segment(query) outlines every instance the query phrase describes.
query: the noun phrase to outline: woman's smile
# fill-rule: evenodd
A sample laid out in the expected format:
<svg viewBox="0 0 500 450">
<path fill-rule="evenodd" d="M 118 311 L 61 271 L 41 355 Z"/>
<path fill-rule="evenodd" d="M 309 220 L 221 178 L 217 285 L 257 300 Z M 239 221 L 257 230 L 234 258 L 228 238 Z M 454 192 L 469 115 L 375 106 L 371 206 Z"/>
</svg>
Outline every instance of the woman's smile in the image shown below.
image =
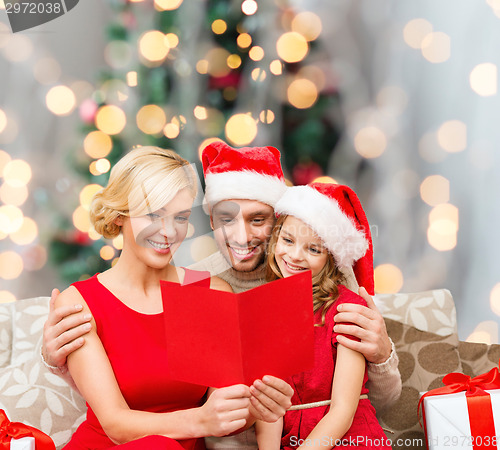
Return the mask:
<svg viewBox="0 0 500 450">
<path fill-rule="evenodd" d="M 165 254 L 170 252 L 170 246 L 171 244 L 164 242 L 165 243 L 155 241 L 148 239 L 147 241 L 151 246 L 154 249 L 160 253 L 164 253 Z"/>
</svg>

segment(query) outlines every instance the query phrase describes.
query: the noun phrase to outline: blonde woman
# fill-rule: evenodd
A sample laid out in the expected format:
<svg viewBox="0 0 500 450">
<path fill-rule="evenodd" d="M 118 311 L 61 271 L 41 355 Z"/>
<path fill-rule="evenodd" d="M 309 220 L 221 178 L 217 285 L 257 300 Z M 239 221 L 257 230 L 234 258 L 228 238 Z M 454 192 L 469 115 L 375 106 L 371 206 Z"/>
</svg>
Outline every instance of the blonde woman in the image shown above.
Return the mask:
<svg viewBox="0 0 500 450">
<path fill-rule="evenodd" d="M 161 296 L 159 281 L 164 280 L 181 283 L 193 282 L 216 289 L 230 291 L 229 285 L 217 278 L 173 266 L 172 257 L 186 235 L 191 209 L 196 193 L 195 174 L 189 163 L 174 152 L 153 147 L 141 147 L 130 152 L 117 163 L 111 172 L 108 185 L 95 196 L 91 208 L 91 220 L 96 230 L 106 238 L 113 238 L 122 233 L 123 249 L 117 263 L 109 270 L 72 285 L 56 298 L 55 305 L 60 310 L 82 307 L 84 313 L 92 315 L 91 326 L 82 345 L 68 356 L 69 377 L 88 403 L 87 417 L 64 449 L 103 449 L 121 446 L 128 449 L 204 449 L 203 436 L 221 436 L 251 425 L 263 407 L 260 401 L 250 395 L 250 388 L 241 384 L 213 391 L 201 386 L 174 381 L 168 378 Z"/>
</svg>

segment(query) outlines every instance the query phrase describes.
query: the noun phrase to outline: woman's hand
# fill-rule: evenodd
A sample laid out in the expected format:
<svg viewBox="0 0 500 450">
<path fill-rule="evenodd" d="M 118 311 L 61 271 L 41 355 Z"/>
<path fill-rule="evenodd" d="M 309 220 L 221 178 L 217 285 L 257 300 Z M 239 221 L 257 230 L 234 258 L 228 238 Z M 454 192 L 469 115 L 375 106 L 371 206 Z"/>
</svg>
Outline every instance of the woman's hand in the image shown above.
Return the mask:
<svg viewBox="0 0 500 450">
<path fill-rule="evenodd" d="M 363 354 L 367 361 L 371 363 L 377 364 L 385 362 L 391 356 L 391 344 L 383 318 L 373 301 L 371 297 L 362 286 L 359 290 L 359 295 L 364 298 L 367 303 L 368 307 L 352 303 L 344 303 L 338 306 L 338 312 L 334 318 L 335 322 L 348 322 L 346 323 L 337 323 L 334 327 L 334 332 L 349 335 L 359 338 L 359 342 L 353 340 L 341 335 L 337 337 L 339 343 L 350 349 Z"/>
<path fill-rule="evenodd" d="M 252 407 L 250 411 L 255 418 L 262 421 L 272 423 L 283 417 L 288 409 L 291 405 L 291 399 L 293 395 L 293 390 L 291 386 L 283 380 L 272 376 L 266 375 L 260 380 L 256 380 L 250 388 L 250 391 L 252 395 L 250 399 Z"/>
<path fill-rule="evenodd" d="M 56 289 L 53 289 L 49 305 L 49 313 L 48 318 L 44 326 L 42 353 L 45 360 L 49 365 L 58 367 L 61 372 L 67 372 L 67 356 L 74 351 L 82 346 L 85 341 L 83 336 L 91 330 L 91 315 L 83 312 L 83 305 L 66 305 L 55 308 L 55 301 L 60 292 Z"/>
<path fill-rule="evenodd" d="M 201 416 L 200 420 L 203 431 L 202 436 L 225 436 L 245 427 L 251 416 L 249 409 L 250 407 L 250 390 L 247 386 L 240 384 L 218 389 L 211 391 L 206 402 L 200 409 Z"/>
</svg>

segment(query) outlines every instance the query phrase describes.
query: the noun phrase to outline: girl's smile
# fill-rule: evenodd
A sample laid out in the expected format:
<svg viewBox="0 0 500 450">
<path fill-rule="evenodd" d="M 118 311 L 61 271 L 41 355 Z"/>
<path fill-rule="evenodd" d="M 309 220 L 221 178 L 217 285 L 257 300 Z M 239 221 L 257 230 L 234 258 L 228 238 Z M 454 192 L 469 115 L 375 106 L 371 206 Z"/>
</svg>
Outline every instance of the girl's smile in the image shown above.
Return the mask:
<svg viewBox="0 0 500 450">
<path fill-rule="evenodd" d="M 288 262 L 284 259 L 283 260 L 284 263 L 287 267 L 288 271 L 299 272 L 305 270 L 307 270 L 307 267 L 305 267 Z"/>
</svg>

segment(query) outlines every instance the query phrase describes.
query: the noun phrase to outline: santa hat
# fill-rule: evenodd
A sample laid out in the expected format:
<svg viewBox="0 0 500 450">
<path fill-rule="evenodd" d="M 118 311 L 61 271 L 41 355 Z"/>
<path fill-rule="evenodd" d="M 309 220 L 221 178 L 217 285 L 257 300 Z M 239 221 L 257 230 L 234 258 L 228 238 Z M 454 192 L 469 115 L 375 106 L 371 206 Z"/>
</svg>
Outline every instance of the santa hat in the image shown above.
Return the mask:
<svg viewBox="0 0 500 450">
<path fill-rule="evenodd" d="M 274 206 L 286 189 L 283 173 L 280 162 L 280 153 L 275 147 L 259 147 L 233 148 L 221 141 L 217 141 L 208 145 L 202 152 L 202 160 L 206 186 L 205 193 L 206 200 L 211 206 L 223 200 L 238 199 L 256 200 L 269 205 Z"/>
<path fill-rule="evenodd" d="M 279 215 L 291 215 L 301 220 L 311 227 L 324 242 L 326 248 L 330 251 L 339 267 L 352 267 L 359 285 L 365 287 L 369 294 L 374 295 L 373 260 L 373 249 L 370 228 L 364 211 L 357 195 L 348 186 L 328 183 L 313 183 L 306 186 L 295 186 L 289 188 L 275 206 L 275 212 Z"/>
</svg>

